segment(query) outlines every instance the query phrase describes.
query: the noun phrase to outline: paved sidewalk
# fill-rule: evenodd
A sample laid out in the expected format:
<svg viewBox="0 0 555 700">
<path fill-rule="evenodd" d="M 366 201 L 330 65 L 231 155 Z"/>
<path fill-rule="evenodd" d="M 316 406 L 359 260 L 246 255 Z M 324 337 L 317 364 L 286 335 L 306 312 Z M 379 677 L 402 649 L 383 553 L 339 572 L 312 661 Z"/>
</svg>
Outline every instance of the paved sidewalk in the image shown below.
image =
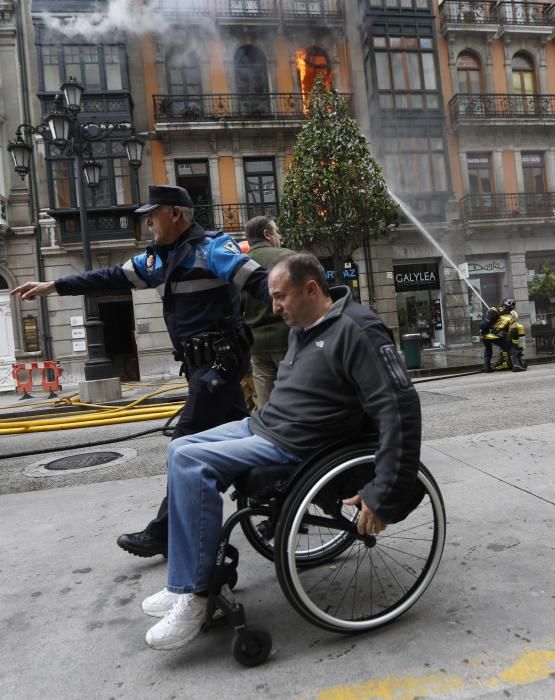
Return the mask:
<svg viewBox="0 0 555 700">
<path fill-rule="evenodd" d="M 118 533 L 141 526 L 144 513 L 154 509 L 165 484 L 165 476 L 113 481 L 0 496 L 3 531 L 0 547 L 0 697 L 12 700 L 93 700 L 212 699 L 318 700 L 400 698 L 519 698 L 523 700 L 551 700 L 554 696 L 555 640 L 553 634 L 553 484 L 551 477 L 555 437 L 551 424 L 429 441 L 424 445 L 423 458 L 441 485 L 448 516 L 448 538 L 440 569 L 426 594 L 408 613 L 391 625 L 358 637 L 327 633 L 300 618 L 286 601 L 278 585 L 272 564 L 255 554 L 238 530 L 232 539 L 241 550 L 237 599 L 245 604 L 248 622 L 269 627 L 275 647 L 267 663 L 255 670 L 239 667 L 229 653 L 231 634 L 227 627 L 202 635 L 187 648 L 169 652 L 155 652 L 145 647 L 144 634 L 155 621 L 142 615 L 140 601 L 165 585 L 166 564 L 162 558 L 140 559 L 126 555 L 114 545 Z M 226 497 L 226 511 L 234 507 Z"/>
</svg>

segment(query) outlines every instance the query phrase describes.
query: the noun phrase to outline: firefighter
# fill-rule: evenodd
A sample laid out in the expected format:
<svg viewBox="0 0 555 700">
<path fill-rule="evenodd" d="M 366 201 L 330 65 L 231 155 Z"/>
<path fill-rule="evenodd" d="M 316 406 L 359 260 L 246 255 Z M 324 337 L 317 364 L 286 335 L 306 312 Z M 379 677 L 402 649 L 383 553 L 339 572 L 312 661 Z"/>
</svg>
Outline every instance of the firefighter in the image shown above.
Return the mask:
<svg viewBox="0 0 555 700">
<path fill-rule="evenodd" d="M 509 368 L 509 330 L 511 325 L 514 321 L 514 316 L 510 314 L 514 310 L 515 304 L 514 299 L 508 297 L 497 307 L 490 307 L 480 325 L 480 331 L 481 339 L 484 345 L 484 372 L 493 372 L 491 364 L 494 344 L 500 348 L 500 355 L 501 365 L 497 369 Z M 513 371 L 520 371 L 522 370 L 516 369 Z"/>
<path fill-rule="evenodd" d="M 515 317 L 509 329 L 509 349 L 512 371 L 523 371 L 527 369 L 527 363 L 523 356 L 523 352 L 525 348 L 525 329 L 523 324 L 518 321 L 518 317 L 514 311 Z"/>
</svg>

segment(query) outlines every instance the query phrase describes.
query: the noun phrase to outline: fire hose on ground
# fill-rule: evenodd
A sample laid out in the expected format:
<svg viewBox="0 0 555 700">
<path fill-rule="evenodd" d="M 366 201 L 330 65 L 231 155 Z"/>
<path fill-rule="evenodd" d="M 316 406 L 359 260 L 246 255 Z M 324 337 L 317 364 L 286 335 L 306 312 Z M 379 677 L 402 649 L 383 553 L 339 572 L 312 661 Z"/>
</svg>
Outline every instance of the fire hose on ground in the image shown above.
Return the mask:
<svg viewBox="0 0 555 700">
<path fill-rule="evenodd" d="M 47 414 L 41 414 L 23 419 L 21 417 L 0 419 L 0 435 L 18 435 L 37 432 L 105 426 L 116 424 L 149 420 L 166 419 L 166 423 L 161 427 L 143 431 L 134 435 L 91 442 L 81 445 L 72 445 L 44 450 L 36 450 L 8 455 L 1 455 L 0 459 L 18 456 L 24 456 L 111 443 L 134 438 L 157 432 L 166 434 L 171 423 L 183 409 L 185 403 L 177 402 L 164 402 L 141 407 L 141 403 L 154 396 L 178 389 L 186 388 L 186 383 L 164 387 L 149 393 L 123 406 L 112 406 L 88 404 L 79 401 L 77 394 L 57 399 L 52 402 L 55 406 L 82 407 L 86 409 L 97 409 L 77 414 L 73 411 L 62 413 L 52 417 Z"/>
</svg>

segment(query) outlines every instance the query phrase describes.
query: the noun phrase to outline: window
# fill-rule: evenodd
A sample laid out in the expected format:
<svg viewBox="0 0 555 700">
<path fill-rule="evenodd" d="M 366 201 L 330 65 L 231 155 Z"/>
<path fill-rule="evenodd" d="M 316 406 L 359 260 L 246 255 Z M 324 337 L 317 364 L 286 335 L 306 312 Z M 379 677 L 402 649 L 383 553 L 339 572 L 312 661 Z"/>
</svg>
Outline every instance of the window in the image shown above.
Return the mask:
<svg viewBox="0 0 555 700">
<path fill-rule="evenodd" d="M 126 89 L 125 56 L 123 48 L 117 45 L 65 45 L 61 47 L 54 45 L 41 45 L 39 49 L 40 63 L 42 70 L 42 89 L 46 91 L 58 91 L 61 83 L 73 76 L 89 91 L 116 90 Z"/>
<path fill-rule="evenodd" d="M 58 46 L 46 46 L 42 48 L 42 60 L 43 70 L 44 90 L 49 91 L 54 91 L 58 90 L 61 82 L 59 66 Z"/>
<path fill-rule="evenodd" d="M 267 159 L 244 159 L 245 186 L 247 198 L 247 210 L 248 218 L 259 215 L 273 216 L 277 215 L 277 194 L 274 159 L 270 158 Z"/>
<path fill-rule="evenodd" d="M 440 108 L 436 63 L 432 39 L 414 36 L 373 36 L 373 43 L 380 108 L 384 109 L 409 110 L 436 109 Z"/>
<path fill-rule="evenodd" d="M 457 62 L 458 92 L 464 94 L 478 95 L 483 92 L 481 63 L 477 56 L 470 52 L 462 52 L 459 56 Z"/>
<path fill-rule="evenodd" d="M 324 87 L 328 90 L 332 85 L 332 79 L 331 64 L 328 56 L 325 51 L 316 46 L 312 46 L 304 49 L 300 49 L 296 51 L 296 62 L 297 70 L 303 101 L 303 105 L 306 107 L 307 98 L 312 90 L 317 76 L 322 75 Z"/>
<path fill-rule="evenodd" d="M 448 192 L 448 184 L 443 141 L 443 137 L 431 137 L 427 136 L 415 137 L 392 137 L 385 139 L 385 148 L 384 169 L 387 180 L 391 183 L 392 187 L 402 193 L 415 193 Z"/>
<path fill-rule="evenodd" d="M 260 49 L 251 45 L 241 46 L 236 52 L 234 59 L 235 75 L 237 92 L 242 95 L 252 94 L 257 95 L 267 94 L 269 91 L 266 58 Z"/>
<path fill-rule="evenodd" d="M 512 63 L 513 89 L 515 94 L 524 95 L 534 94 L 536 91 L 535 74 L 534 65 L 531 59 L 526 55 L 518 52 L 513 58 Z"/>
<path fill-rule="evenodd" d="M 491 211 L 494 207 L 494 203 L 492 195 L 495 191 L 494 186 L 490 154 L 468 153 L 466 157 L 468 172 L 470 193 L 473 195 L 472 200 L 472 209 L 475 211 Z"/>
<path fill-rule="evenodd" d="M 168 102 L 170 114 L 179 115 L 189 118 L 200 117 L 203 113 L 202 85 L 200 66 L 196 53 L 191 52 L 184 56 L 182 51 L 174 49 L 168 54 L 166 62 L 168 90 L 174 97 Z"/>
<path fill-rule="evenodd" d="M 130 168 L 122 142 L 114 140 L 94 143 L 92 145 L 94 158 L 102 165 L 100 183 L 97 189 L 92 190 L 85 185 L 85 191 L 87 207 L 91 209 L 105 207 L 131 205 L 134 199 L 134 187 L 131 180 Z M 73 161 L 63 159 L 57 156 L 48 156 L 48 161 L 52 186 L 52 196 L 53 208 L 58 209 L 78 208 L 79 204 L 77 195 L 78 189 L 74 178 Z"/>
<path fill-rule="evenodd" d="M 106 90 L 119 90 L 123 89 L 121 52 L 119 47 L 113 46 L 104 46 L 104 58 L 106 77 Z"/>
<path fill-rule="evenodd" d="M 195 53 L 191 52 L 184 57 L 182 51 L 175 49 L 168 54 L 166 61 L 168 85 L 168 89 L 171 94 L 178 95 L 198 95 L 202 94 L 202 87 L 201 74 L 199 62 Z"/>
</svg>

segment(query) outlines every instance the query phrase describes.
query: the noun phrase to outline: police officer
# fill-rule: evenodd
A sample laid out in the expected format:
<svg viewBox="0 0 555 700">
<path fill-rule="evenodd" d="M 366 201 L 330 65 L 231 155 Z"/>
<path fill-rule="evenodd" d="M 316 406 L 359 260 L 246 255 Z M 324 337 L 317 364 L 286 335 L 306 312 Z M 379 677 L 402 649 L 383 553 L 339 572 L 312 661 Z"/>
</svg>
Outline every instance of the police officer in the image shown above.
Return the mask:
<svg viewBox="0 0 555 700">
<path fill-rule="evenodd" d="M 164 318 L 174 349 L 174 357 L 183 363 L 189 386 L 188 399 L 171 438 L 200 432 L 226 422 L 249 416 L 239 382 L 249 367 L 249 337 L 240 314 L 240 292 L 244 290 L 261 300 L 271 303 L 267 286 L 267 273 L 260 265 L 242 253 L 234 240 L 221 232 L 207 232 L 193 220 L 193 203 L 185 188 L 171 186 L 150 186 L 148 203 L 136 210 L 136 214 L 146 216 L 147 223 L 154 235 L 154 241 L 146 247 L 146 251 L 113 268 L 96 270 L 66 276 L 53 282 L 29 282 L 11 291 L 25 299 L 56 292 L 61 295 L 102 294 L 114 291 L 156 288 L 162 298 Z M 148 557 L 159 554 L 167 555 L 167 498 L 163 499 L 157 515 L 143 531 L 121 535 L 117 542 L 120 547 L 134 555 Z"/>
<path fill-rule="evenodd" d="M 493 351 L 493 345 L 500 347 L 502 363 L 499 367 L 508 368 L 511 361 L 513 371 L 522 371 L 523 367 L 520 365 L 517 354 L 512 350 L 512 346 L 509 341 L 509 330 L 516 314 L 514 310 L 515 304 L 514 299 L 508 298 L 503 300 L 500 306 L 489 308 L 480 326 L 481 339 L 484 344 L 484 372 L 492 372 L 491 362 Z M 509 360 L 509 352 L 511 356 Z"/>
</svg>

